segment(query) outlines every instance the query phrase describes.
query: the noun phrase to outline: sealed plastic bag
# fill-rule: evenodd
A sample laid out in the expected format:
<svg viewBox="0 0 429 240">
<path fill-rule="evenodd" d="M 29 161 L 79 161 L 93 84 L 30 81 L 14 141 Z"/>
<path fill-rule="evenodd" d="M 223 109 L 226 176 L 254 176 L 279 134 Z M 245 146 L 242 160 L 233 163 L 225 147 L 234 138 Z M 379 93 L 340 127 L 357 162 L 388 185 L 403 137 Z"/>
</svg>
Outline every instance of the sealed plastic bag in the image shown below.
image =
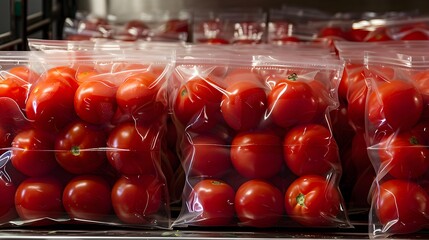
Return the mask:
<svg viewBox="0 0 429 240">
<path fill-rule="evenodd" d="M 17 213 L 4 218 L 1 210 L 2 226 L 28 226 L 61 223 L 86 223 L 153 228 L 170 228 L 169 200 L 165 176 L 161 168 L 161 140 L 165 132 L 167 111 L 166 82 L 172 66 L 171 53 L 136 54 L 123 52 L 86 52 L 43 53 L 39 52 L 23 52 L 24 60 L 18 56 L 4 54 L 0 57 L 2 85 L 15 87 L 17 96 L 0 94 L 0 105 L 2 112 L 9 113 L 1 117 L 5 134 L 0 172 L 2 183 L 7 189 L 0 201 L 11 212 Z M 11 86 L 9 79 L 16 79 L 26 84 Z M 18 90 L 22 89 L 26 94 L 22 106 Z M 22 68 L 19 72 L 15 70 L 18 65 Z"/>
<path fill-rule="evenodd" d="M 429 168 L 427 145 L 427 76 L 427 56 L 423 50 L 427 48 L 395 50 L 394 52 L 384 51 L 366 53 L 365 60 L 368 89 L 366 116 L 366 135 L 368 147 L 368 152 L 376 172 L 376 178 L 371 192 L 372 205 L 369 220 L 369 232 L 371 237 L 384 237 L 397 234 L 414 233 L 427 227 L 429 222 L 427 215 L 429 209 L 427 187 L 427 175 Z"/>
<path fill-rule="evenodd" d="M 179 58 L 170 82 L 170 100 L 174 122 L 178 131 L 180 155 L 186 178 L 182 201 L 182 210 L 172 226 L 243 226 L 260 228 L 301 226 L 322 227 L 350 227 L 345 211 L 341 194 L 338 188 L 338 182 L 341 175 L 341 167 L 338 156 L 338 148 L 330 130 L 330 123 L 327 113 L 338 104 L 335 91 L 342 69 L 342 64 L 337 60 L 324 59 L 322 63 L 314 58 L 304 58 L 296 55 L 280 59 L 254 56 L 254 62 L 248 54 L 240 57 L 235 54 L 219 53 L 208 56 L 204 53 Z"/>
</svg>

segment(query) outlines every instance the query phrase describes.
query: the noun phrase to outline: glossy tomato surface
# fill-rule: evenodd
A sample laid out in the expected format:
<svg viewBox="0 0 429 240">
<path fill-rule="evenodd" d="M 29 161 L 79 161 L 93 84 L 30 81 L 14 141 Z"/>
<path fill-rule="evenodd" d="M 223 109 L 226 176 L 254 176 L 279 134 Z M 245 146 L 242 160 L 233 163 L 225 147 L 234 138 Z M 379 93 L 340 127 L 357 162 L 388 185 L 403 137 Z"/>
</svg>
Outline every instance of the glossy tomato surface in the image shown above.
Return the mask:
<svg viewBox="0 0 429 240">
<path fill-rule="evenodd" d="M 14 167 L 19 171 L 27 176 L 36 177 L 45 176 L 58 166 L 55 160 L 54 147 L 54 139 L 52 135 L 40 129 L 30 129 L 21 132 L 16 135 L 12 142 L 11 160 Z"/>
<path fill-rule="evenodd" d="M 231 158 L 232 164 L 239 174 L 247 178 L 263 178 L 267 179 L 276 175 L 281 169 L 283 163 L 282 144 L 282 139 L 272 132 L 244 132 L 236 135 L 231 144 Z"/>
<path fill-rule="evenodd" d="M 384 182 L 380 184 L 378 193 L 373 200 L 374 201 L 375 213 L 383 227 L 383 231 L 392 234 L 414 233 L 422 229 L 426 225 L 428 220 L 427 216 L 428 208 L 428 196 L 425 190 L 419 185 L 413 182 L 405 180 L 393 179 Z"/>
<path fill-rule="evenodd" d="M 63 186 L 57 179 L 50 177 L 41 177 L 39 178 L 29 178 L 23 181 L 18 187 L 15 196 L 15 206 L 19 217 L 25 220 L 44 218 L 58 219 L 62 216 L 64 212 L 62 204 L 62 198 Z"/>
<path fill-rule="evenodd" d="M 76 218 L 80 219 L 97 221 L 105 219 L 108 217 L 112 210 L 111 195 L 111 188 L 108 183 L 103 177 L 94 175 L 81 175 L 74 178 L 66 185 L 62 196 L 62 200 L 64 208 L 71 218 Z"/>
<path fill-rule="evenodd" d="M 301 124 L 311 122 L 317 114 L 318 108 L 318 103 L 316 95 L 313 92 L 311 87 L 305 82 L 299 80 L 297 76 L 295 77 L 291 77 L 286 80 L 279 81 L 268 95 L 268 114 L 276 124 L 284 128 L 288 128 L 297 124 Z"/>
<path fill-rule="evenodd" d="M 210 179 L 206 179 L 197 183 L 193 188 L 188 198 L 187 203 L 190 212 L 195 212 L 199 213 L 197 219 L 195 219 L 195 225 L 206 226 L 227 226 L 232 223 L 235 215 L 234 203 L 235 191 L 230 185 L 222 181 Z"/>
<path fill-rule="evenodd" d="M 109 163 L 119 172 L 126 175 L 149 174 L 156 174 L 159 169 L 161 159 L 160 158 L 160 142 L 158 129 L 155 127 L 150 128 L 142 126 L 137 126 L 133 123 L 128 122 L 116 126 L 110 133 L 108 137 L 107 144 L 108 149 L 106 152 Z"/>
<path fill-rule="evenodd" d="M 235 79 L 241 76 L 237 74 L 231 81 L 230 85 L 226 89 L 226 94 L 224 94 L 222 98 L 221 109 L 222 115 L 226 123 L 233 129 L 239 131 L 244 131 L 256 128 L 262 121 L 267 108 L 267 98 L 265 90 L 260 83 L 251 80 L 241 79 Z"/>
<path fill-rule="evenodd" d="M 114 211 L 119 219 L 125 223 L 138 224 L 148 224 L 153 220 L 151 215 L 155 214 L 160 210 L 165 199 L 163 199 L 165 185 L 158 179 L 151 175 L 142 175 L 140 176 L 128 176 L 130 177 L 122 176 L 114 185 L 111 194 L 112 204 Z"/>
<path fill-rule="evenodd" d="M 113 84 L 108 81 L 102 81 L 95 80 L 91 81 L 85 81 L 79 85 L 75 93 L 74 100 L 74 108 L 78 116 L 83 120 L 90 123 L 95 124 L 106 124 L 110 122 L 115 113 L 117 108 L 116 97 L 116 91 L 117 87 Z"/>
<path fill-rule="evenodd" d="M 316 227 L 334 225 L 337 220 L 337 216 L 341 210 L 341 196 L 339 191 L 333 183 L 326 180 L 325 177 L 314 175 L 307 175 L 299 178 L 292 183 L 286 192 L 284 201 L 287 214 L 295 221 L 306 226 Z"/>
<path fill-rule="evenodd" d="M 100 150 L 99 148 L 106 148 L 107 134 L 105 129 L 87 123 L 82 121 L 77 121 L 72 123 L 65 128 L 57 135 L 55 145 L 55 154 L 56 160 L 62 168 L 71 173 L 76 174 L 81 174 L 93 172 L 101 167 L 106 161 L 106 155 L 104 150 Z"/>
<path fill-rule="evenodd" d="M 222 97 L 222 92 L 220 91 L 222 88 L 209 79 L 197 77 L 188 81 L 180 87 L 175 98 L 175 101 L 173 106 L 174 116 L 181 124 L 183 126 L 189 130 L 197 132 L 204 132 L 214 127 L 219 122 L 220 105 Z"/>
<path fill-rule="evenodd" d="M 339 152 L 337 144 L 330 131 L 324 126 L 316 124 L 303 124 L 293 128 L 287 132 L 283 142 L 283 146 L 284 160 L 286 164 L 293 173 L 299 176 L 310 174 L 315 174 L 324 176 L 331 171 L 340 171 Z"/>
<path fill-rule="evenodd" d="M 280 190 L 270 183 L 262 180 L 255 180 L 257 179 L 244 182 L 238 189 L 235 196 L 235 207 L 236 213 L 241 225 L 261 228 L 268 227 L 274 227 L 279 222 L 283 215 L 284 211 L 284 197 Z"/>
</svg>

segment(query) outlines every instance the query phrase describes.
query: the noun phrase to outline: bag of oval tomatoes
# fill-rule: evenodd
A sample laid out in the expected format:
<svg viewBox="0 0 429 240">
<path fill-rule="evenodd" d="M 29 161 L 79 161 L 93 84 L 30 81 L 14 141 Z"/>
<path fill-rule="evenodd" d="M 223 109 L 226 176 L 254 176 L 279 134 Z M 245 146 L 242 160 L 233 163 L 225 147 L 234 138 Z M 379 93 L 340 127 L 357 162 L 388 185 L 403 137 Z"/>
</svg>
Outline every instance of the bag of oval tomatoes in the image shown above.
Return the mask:
<svg viewBox="0 0 429 240">
<path fill-rule="evenodd" d="M 15 226 L 30 226 L 60 223 L 86 223 L 151 228 L 170 228 L 169 202 L 166 179 L 161 162 L 161 140 L 165 132 L 167 111 L 166 81 L 172 69 L 172 52 L 141 52 L 137 54 L 129 52 L 97 52 L 93 51 L 71 52 L 22 52 L 28 57 L 24 62 L 17 57 L 1 55 L 0 62 L 2 69 L 0 73 L 1 78 L 0 107 L 1 112 L 2 148 L 0 178 L 0 225 Z"/>
<path fill-rule="evenodd" d="M 281 58 L 245 55 L 241 56 L 232 53 L 210 54 L 203 55 L 196 54 L 178 59 L 170 81 L 170 101 L 174 123 L 180 136 L 178 148 L 186 177 L 181 211 L 173 226 L 241 226 L 259 228 L 282 227 L 346 227 L 350 226 L 338 186 L 341 172 L 337 145 L 331 131 L 328 112 L 338 105 L 336 90 L 343 66 L 340 61 L 331 59 L 305 58 L 295 55 Z"/>
<path fill-rule="evenodd" d="M 428 159 L 429 153 L 427 149 L 429 136 L 427 131 L 428 117 L 428 70 L 427 55 L 424 50 L 428 47 L 415 49 L 405 49 L 401 51 L 367 52 L 365 57 L 368 91 L 366 113 L 366 136 L 368 147 L 368 152 L 376 172 L 376 176 L 371 193 L 372 205 L 369 219 L 370 223 L 369 228 L 370 235 L 376 237 L 385 237 L 390 235 L 414 233 L 427 227 L 429 223 L 428 213 L 429 209 L 428 181 L 429 165 Z"/>
</svg>

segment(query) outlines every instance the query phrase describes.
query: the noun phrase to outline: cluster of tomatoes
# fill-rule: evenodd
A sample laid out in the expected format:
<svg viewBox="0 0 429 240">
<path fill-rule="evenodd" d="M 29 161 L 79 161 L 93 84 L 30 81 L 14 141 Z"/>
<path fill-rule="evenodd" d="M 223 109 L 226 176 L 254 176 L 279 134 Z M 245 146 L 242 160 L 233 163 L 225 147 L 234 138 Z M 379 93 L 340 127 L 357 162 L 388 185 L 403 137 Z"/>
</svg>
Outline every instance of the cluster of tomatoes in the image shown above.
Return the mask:
<svg viewBox="0 0 429 240">
<path fill-rule="evenodd" d="M 313 80 L 305 76 L 306 69 L 230 69 L 226 71 L 220 67 L 213 69 L 209 74 L 195 66 L 192 72 L 199 71 L 202 75 L 190 75 L 189 66 L 178 65 L 174 76 L 179 82 L 176 90 L 172 95 L 173 118 L 179 131 L 183 132 L 183 138 L 180 142 L 182 161 L 187 177 L 184 192 L 184 209 L 174 224 L 181 225 L 214 226 L 237 225 L 256 227 L 272 227 L 284 224 L 292 219 L 296 223 L 306 226 L 337 226 L 342 223 L 346 225 L 342 197 L 338 189 L 338 183 L 341 170 L 337 144 L 329 128 L 330 124 L 325 115 L 331 106 L 335 106 L 335 100 L 330 94 L 328 82 L 317 78 L 325 75 L 310 74 L 306 76 L 316 76 Z"/>
<path fill-rule="evenodd" d="M 429 207 L 428 183 L 427 179 L 429 167 L 428 157 L 429 153 L 427 147 L 429 143 L 428 132 L 428 95 L 428 71 L 412 71 L 406 70 L 406 74 L 399 69 L 384 72 L 392 73 L 380 75 L 380 67 L 369 65 L 369 76 L 372 80 L 368 97 L 368 120 L 369 148 L 368 152 L 373 160 L 377 163 L 377 172 L 378 188 L 371 192 L 375 211 L 374 217 L 381 225 L 386 227 L 386 231 L 392 234 L 411 233 L 421 230 L 429 224 L 427 214 Z"/>
<path fill-rule="evenodd" d="M 87 221 L 114 222 L 149 225 L 160 224 L 168 216 L 165 208 L 168 202 L 165 192 L 165 180 L 160 167 L 160 136 L 165 119 L 167 105 L 164 90 L 165 82 L 160 75 L 161 68 L 141 64 L 115 63 L 110 66 L 104 65 L 83 65 L 54 67 L 39 74 L 26 67 L 15 67 L 2 72 L 3 79 L 0 85 L 0 104 L 3 114 L 0 125 L 2 135 L 0 143 L 3 151 L 0 173 L 0 219 L 2 223 L 12 220 L 33 221 L 44 219 L 79 219 Z"/>
</svg>

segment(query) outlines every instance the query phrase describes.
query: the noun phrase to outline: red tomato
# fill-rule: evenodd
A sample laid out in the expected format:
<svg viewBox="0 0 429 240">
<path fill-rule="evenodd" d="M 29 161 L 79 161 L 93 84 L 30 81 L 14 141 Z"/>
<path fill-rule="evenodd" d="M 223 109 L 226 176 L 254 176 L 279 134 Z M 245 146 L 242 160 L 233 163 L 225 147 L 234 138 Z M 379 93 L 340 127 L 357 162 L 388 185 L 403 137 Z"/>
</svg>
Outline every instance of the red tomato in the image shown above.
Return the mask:
<svg viewBox="0 0 429 240">
<path fill-rule="evenodd" d="M 100 176 L 92 175 L 82 175 L 72 179 L 66 186 L 63 192 L 62 199 L 64 208 L 71 218 L 75 218 L 87 220 L 98 221 L 106 218 L 112 209 L 111 198 L 111 190 L 107 181 Z"/>
<path fill-rule="evenodd" d="M 1 198 L 0 203 L 0 222 L 3 223 L 7 222 L 11 220 L 16 217 L 15 207 L 14 200 L 16 190 L 16 186 L 12 182 L 6 181 L 0 174 L 0 194 Z"/>
<path fill-rule="evenodd" d="M 20 132 L 16 135 L 12 142 L 11 160 L 14 167 L 23 174 L 33 177 L 38 177 L 46 175 L 52 171 L 57 165 L 54 153 L 54 140 L 52 136 L 45 132 L 39 129 L 31 129 Z"/>
<path fill-rule="evenodd" d="M 118 218 L 125 223 L 136 224 L 146 224 L 152 222 L 152 215 L 157 213 L 161 209 L 161 205 L 165 199 L 162 198 L 164 197 L 165 185 L 158 179 L 151 175 L 141 175 L 139 176 L 123 176 L 117 181 L 113 187 L 111 196 L 113 208 Z"/>
<path fill-rule="evenodd" d="M 200 136 L 193 137 L 191 141 L 188 145 L 184 150 L 184 163 L 185 169 L 189 169 L 188 176 L 220 177 L 230 170 L 232 166 L 230 156 L 230 151 L 229 147 L 226 142 L 219 138 L 214 136 L 206 135 L 198 135 Z"/>
<path fill-rule="evenodd" d="M 267 97 L 264 88 L 257 82 L 244 79 L 241 81 L 236 81 L 231 83 L 226 90 L 226 94 L 222 96 L 221 111 L 224 119 L 229 126 L 235 130 L 244 131 L 256 128 L 263 119 L 267 106 Z"/>
<path fill-rule="evenodd" d="M 56 160 L 62 168 L 71 173 L 78 174 L 90 173 L 100 168 L 106 161 L 106 155 L 104 151 L 100 151 L 98 148 L 102 148 L 106 147 L 107 133 L 106 135 L 105 130 L 81 121 L 77 121 L 70 124 L 58 134 L 55 144 L 55 154 Z"/>
<path fill-rule="evenodd" d="M 108 81 L 102 81 L 95 80 L 91 81 L 86 81 L 80 84 L 75 93 L 74 98 L 74 108 L 78 116 L 83 120 L 90 123 L 95 124 L 105 124 L 110 122 L 115 113 L 117 108 L 116 97 L 116 93 L 117 87 L 113 84 Z"/>
<path fill-rule="evenodd" d="M 364 81 L 360 81 L 353 84 L 349 90 L 349 95 L 348 93 L 347 99 L 348 115 L 351 122 L 355 129 L 365 129 L 365 120 L 366 116 L 365 112 L 367 95 L 368 91 L 368 87 Z"/>
<path fill-rule="evenodd" d="M 337 144 L 330 131 L 325 126 L 314 124 L 308 124 L 306 125 L 300 125 L 292 129 L 287 132 L 283 142 L 284 158 L 286 164 L 293 173 L 299 176 L 314 174 L 324 176 L 332 171 L 340 171 L 339 167 L 340 165 L 338 154 L 339 154 Z"/>
<path fill-rule="evenodd" d="M 1 80 L 0 81 L 0 97 L 7 97 L 13 99 L 18 105 L 20 109 L 25 109 L 26 102 L 30 87 L 30 83 L 27 82 L 27 81 L 17 77 L 13 76 L 10 76 L 6 78 Z"/>
<path fill-rule="evenodd" d="M 423 100 L 423 109 L 422 116 L 420 116 L 424 119 L 429 119 L 429 71 L 421 71 L 417 73 L 416 73 L 411 76 L 411 79 L 415 82 L 418 89 L 422 96 Z"/>
<path fill-rule="evenodd" d="M 401 40 L 405 41 L 406 40 L 429 40 L 429 36 L 427 35 L 425 31 L 417 30 L 418 29 L 411 31 L 405 34 L 405 35 L 401 37 Z"/>
<path fill-rule="evenodd" d="M 334 183 L 326 180 L 325 177 L 313 175 L 307 175 L 299 178 L 290 185 L 285 195 L 285 208 L 288 215 L 295 221 L 303 225 L 312 227 L 329 226 L 333 226 L 338 224 L 338 215 L 341 210 L 341 196 L 339 190 L 335 187 Z"/>
<path fill-rule="evenodd" d="M 109 163 L 119 172 L 126 175 L 149 174 L 157 174 L 161 159 L 160 156 L 159 132 L 157 128 L 149 128 L 141 126 L 137 126 L 133 123 L 123 123 L 114 128 L 108 137 L 107 144 L 108 149 L 106 152 Z"/>
<path fill-rule="evenodd" d="M 247 133 L 239 133 L 233 140 L 231 146 L 231 160 L 234 167 L 237 171 L 241 175 L 247 178 L 263 178 L 267 179 L 276 175 L 281 169 L 283 163 L 281 138 L 274 133 L 266 132 L 249 132 Z"/>
<path fill-rule="evenodd" d="M 348 33 L 349 38 L 351 41 L 364 42 L 368 35 L 369 35 L 370 31 L 366 29 L 351 29 Z"/>
<path fill-rule="evenodd" d="M 326 27 L 321 29 L 318 35 L 318 36 L 323 38 L 330 37 L 334 37 L 342 39 L 345 39 L 345 35 L 346 36 L 343 30 L 339 27 L 329 26 L 331 27 Z"/>
<path fill-rule="evenodd" d="M 364 65 L 362 64 L 354 64 L 348 63 L 345 68 L 338 88 L 338 94 L 340 99 L 344 101 L 348 100 L 349 91 L 350 87 L 355 85 L 356 83 L 365 81 Z"/>
<path fill-rule="evenodd" d="M 40 76 L 37 73 L 25 66 L 17 66 L 19 67 L 14 67 L 8 70 L 9 74 L 12 74 L 13 77 L 16 77 L 30 84 L 32 84 L 36 82 Z"/>
<path fill-rule="evenodd" d="M 328 110 L 332 110 L 333 105 L 334 106 L 335 102 L 334 98 L 331 95 L 329 87 L 321 81 L 315 80 L 308 82 L 308 86 L 309 85 L 316 100 L 318 109 L 317 107 L 316 115 L 314 119 L 314 122 L 319 121 L 326 121 L 326 114 L 329 113 Z"/>
<path fill-rule="evenodd" d="M 423 175 L 429 168 L 429 162 L 427 158 L 429 157 L 429 151 L 426 146 L 422 144 L 424 140 L 419 136 L 406 131 L 401 133 L 395 133 L 382 139 L 378 149 L 378 155 L 382 164 L 380 168 L 396 178 L 408 179 L 413 178 L 417 178 Z"/>
<path fill-rule="evenodd" d="M 119 87 L 116 93 L 116 98 L 119 108 L 126 114 L 131 114 L 133 117 L 145 122 L 149 123 L 159 118 L 164 111 L 165 107 L 164 99 L 160 98 L 161 94 L 160 89 L 162 83 L 158 75 L 148 72 L 146 73 L 141 73 L 135 74 L 127 78 Z"/>
<path fill-rule="evenodd" d="M 78 65 L 76 68 L 76 81 L 80 84 L 84 82 L 89 79 L 90 79 L 90 77 L 100 74 L 95 65 Z"/>
<path fill-rule="evenodd" d="M 53 79 L 55 80 L 53 81 L 59 81 L 66 84 L 73 89 L 75 89 L 79 86 L 76 80 L 76 70 L 70 67 L 64 66 L 59 66 L 50 69 L 46 72 L 44 76 L 44 80 Z"/>
<path fill-rule="evenodd" d="M 234 189 L 229 185 L 223 181 L 210 179 L 206 179 L 197 183 L 193 188 L 187 200 L 188 211 L 198 215 L 193 220 L 193 224 L 203 226 L 226 226 L 232 223 L 232 221 L 235 215 L 234 203 L 235 193 Z"/>
<path fill-rule="evenodd" d="M 78 87 L 73 75 L 66 68 L 63 73 L 59 68 L 55 69 L 49 70 L 44 79 L 36 84 L 31 90 L 26 103 L 26 114 L 29 119 L 34 121 L 40 127 L 44 129 L 57 131 L 63 127 L 74 118 L 74 104 L 73 104 L 75 92 Z"/>
<path fill-rule="evenodd" d="M 18 214 L 22 219 L 27 220 L 43 218 L 48 218 L 57 219 L 61 217 L 64 212 L 62 204 L 62 197 L 63 187 L 61 183 L 53 178 L 45 177 L 43 178 L 30 178 L 23 181 L 18 187 L 15 196 L 15 206 Z"/>
<path fill-rule="evenodd" d="M 268 95 L 268 116 L 272 118 L 274 123 L 284 128 L 288 128 L 295 125 L 311 122 L 316 117 L 318 109 L 318 100 L 311 88 L 307 83 L 298 80 L 296 75 L 285 80 L 278 82 Z"/>
<path fill-rule="evenodd" d="M 220 111 L 220 105 L 222 97 L 221 87 L 209 79 L 205 79 L 200 77 L 196 77 L 188 81 L 183 85 L 182 85 L 177 93 L 173 106 L 174 116 L 179 122 L 189 130 L 199 132 L 208 130 L 214 127 L 218 123 L 219 119 L 218 115 Z"/>
<path fill-rule="evenodd" d="M 284 198 L 280 190 L 268 182 L 261 180 L 250 180 L 241 185 L 237 191 L 235 197 L 235 207 L 236 213 L 241 225 L 262 228 L 275 226 L 283 216 L 284 210 Z"/>
<path fill-rule="evenodd" d="M 419 120 L 423 110 L 423 100 L 421 95 L 417 89 L 412 83 L 400 80 L 392 80 L 392 81 L 381 83 L 377 88 L 372 91 L 368 97 L 368 118 L 371 124 L 380 129 L 390 128 L 394 130 L 400 129 L 403 130 L 410 130 Z"/>
<path fill-rule="evenodd" d="M 375 212 L 380 222 L 383 226 L 383 231 L 392 234 L 399 234 L 414 233 L 420 230 L 425 226 L 427 226 L 427 214 L 429 211 L 429 197 L 423 188 L 416 183 L 404 180 L 394 179 L 380 184 L 379 189 L 373 200 Z"/>
</svg>

